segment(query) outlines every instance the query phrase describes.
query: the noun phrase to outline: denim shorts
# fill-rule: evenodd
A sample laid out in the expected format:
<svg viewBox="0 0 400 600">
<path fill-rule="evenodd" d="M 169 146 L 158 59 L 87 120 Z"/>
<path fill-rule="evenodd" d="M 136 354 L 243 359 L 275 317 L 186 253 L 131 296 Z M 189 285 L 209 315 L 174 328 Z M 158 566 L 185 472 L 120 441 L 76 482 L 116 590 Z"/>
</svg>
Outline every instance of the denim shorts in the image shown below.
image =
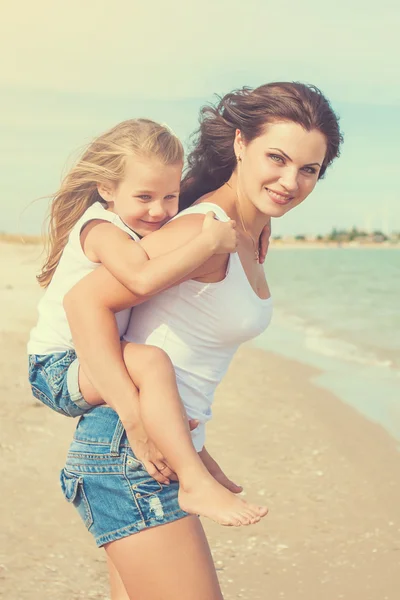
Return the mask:
<svg viewBox="0 0 400 600">
<path fill-rule="evenodd" d="M 107 543 L 130 535 L 148 528 L 168 523 L 188 516 L 178 505 L 178 482 L 172 482 L 167 486 L 161 484 L 151 477 L 134 455 L 128 443 L 125 432 L 116 412 L 108 406 L 102 405 L 83 415 L 79 420 L 74 437 L 67 456 L 65 467 L 61 472 L 61 486 L 66 499 L 73 504 L 99 547 Z"/>
<path fill-rule="evenodd" d="M 80 416 L 94 407 L 85 401 L 80 391 L 79 386 L 78 375 L 79 363 L 74 350 L 66 350 L 68 351 L 44 355 L 29 354 L 29 381 L 31 385 L 33 396 L 55 411 L 66 416 L 74 417 Z"/>
</svg>

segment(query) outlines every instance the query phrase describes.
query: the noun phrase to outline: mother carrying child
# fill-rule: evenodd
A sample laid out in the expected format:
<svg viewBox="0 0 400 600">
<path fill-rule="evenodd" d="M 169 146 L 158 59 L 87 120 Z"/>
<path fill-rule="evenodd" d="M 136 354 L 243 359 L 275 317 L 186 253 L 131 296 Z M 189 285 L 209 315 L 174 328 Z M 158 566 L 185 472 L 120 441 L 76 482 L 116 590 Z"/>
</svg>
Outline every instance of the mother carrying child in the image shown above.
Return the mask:
<svg viewBox="0 0 400 600">
<path fill-rule="evenodd" d="M 99 546 L 105 546 L 110 566 L 113 600 L 125 598 L 214 600 L 222 598 L 211 556 L 197 512 L 226 525 L 253 524 L 265 515 L 268 509 L 247 503 L 233 493 L 237 491 L 205 449 L 205 423 L 210 419 L 213 395 L 239 345 L 261 333 L 270 321 L 272 307 L 269 289 L 259 259 L 259 239 L 271 217 L 280 217 L 306 199 L 338 153 L 341 140 L 337 119 L 325 97 L 315 88 L 301 84 L 276 83 L 226 94 L 217 107 L 203 109 L 197 144 L 189 157 L 189 167 L 180 187 L 181 213 L 159 229 L 176 211 L 182 156 L 170 133 L 145 134 L 135 148 L 118 135 L 102 136 L 77 166 L 78 177 L 71 177 L 70 204 L 58 218 L 68 220 L 78 194 L 91 187 L 91 207 L 70 218 L 62 244 L 43 270 L 43 277 L 53 278 L 42 302 L 39 323 L 30 340 L 30 374 L 34 393 L 46 403 L 65 414 L 81 415 L 62 476 L 62 486 L 67 499 L 73 502 Z M 186 416 L 199 423 L 190 437 Z M 127 316 L 126 309 L 135 306 L 122 342 Z M 63 295 L 70 329 L 62 309 Z M 164 150 L 155 152 L 149 141 Z M 150 477 L 145 467 L 154 469 Z"/>
</svg>

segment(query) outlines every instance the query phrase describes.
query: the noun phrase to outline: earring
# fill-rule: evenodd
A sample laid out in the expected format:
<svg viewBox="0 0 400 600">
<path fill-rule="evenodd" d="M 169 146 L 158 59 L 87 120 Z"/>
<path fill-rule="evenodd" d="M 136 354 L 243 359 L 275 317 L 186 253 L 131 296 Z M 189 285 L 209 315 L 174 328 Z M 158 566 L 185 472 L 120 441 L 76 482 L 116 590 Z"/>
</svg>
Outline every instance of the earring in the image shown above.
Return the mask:
<svg viewBox="0 0 400 600">
<path fill-rule="evenodd" d="M 241 160 L 242 160 L 240 156 L 239 155 L 235 158 L 237 159 L 237 163 L 241 162 Z"/>
</svg>

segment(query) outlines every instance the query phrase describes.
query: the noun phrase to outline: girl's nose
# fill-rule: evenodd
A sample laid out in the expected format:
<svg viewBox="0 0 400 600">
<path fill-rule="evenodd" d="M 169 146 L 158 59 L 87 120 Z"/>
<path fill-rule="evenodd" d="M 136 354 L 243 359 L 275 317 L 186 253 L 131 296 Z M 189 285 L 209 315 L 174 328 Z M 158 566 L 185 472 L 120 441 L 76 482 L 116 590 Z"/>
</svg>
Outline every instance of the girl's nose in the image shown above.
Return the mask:
<svg viewBox="0 0 400 600">
<path fill-rule="evenodd" d="M 166 212 L 162 203 L 158 202 L 154 202 L 156 203 L 152 203 L 149 209 L 149 216 L 156 219 L 161 219 L 165 217 L 166 216 Z"/>
</svg>

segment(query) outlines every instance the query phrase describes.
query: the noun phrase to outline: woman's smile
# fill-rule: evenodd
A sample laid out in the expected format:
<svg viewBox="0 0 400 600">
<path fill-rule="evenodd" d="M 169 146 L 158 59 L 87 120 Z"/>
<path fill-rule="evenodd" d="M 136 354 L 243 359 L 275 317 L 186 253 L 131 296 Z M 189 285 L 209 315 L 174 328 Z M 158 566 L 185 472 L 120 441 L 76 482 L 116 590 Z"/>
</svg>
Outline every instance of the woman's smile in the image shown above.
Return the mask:
<svg viewBox="0 0 400 600">
<path fill-rule="evenodd" d="M 269 188 L 265 187 L 264 189 L 267 191 L 269 196 L 274 203 L 281 205 L 285 205 L 292 201 L 294 198 L 294 196 L 280 192 L 278 192 L 274 191 Z"/>
</svg>

